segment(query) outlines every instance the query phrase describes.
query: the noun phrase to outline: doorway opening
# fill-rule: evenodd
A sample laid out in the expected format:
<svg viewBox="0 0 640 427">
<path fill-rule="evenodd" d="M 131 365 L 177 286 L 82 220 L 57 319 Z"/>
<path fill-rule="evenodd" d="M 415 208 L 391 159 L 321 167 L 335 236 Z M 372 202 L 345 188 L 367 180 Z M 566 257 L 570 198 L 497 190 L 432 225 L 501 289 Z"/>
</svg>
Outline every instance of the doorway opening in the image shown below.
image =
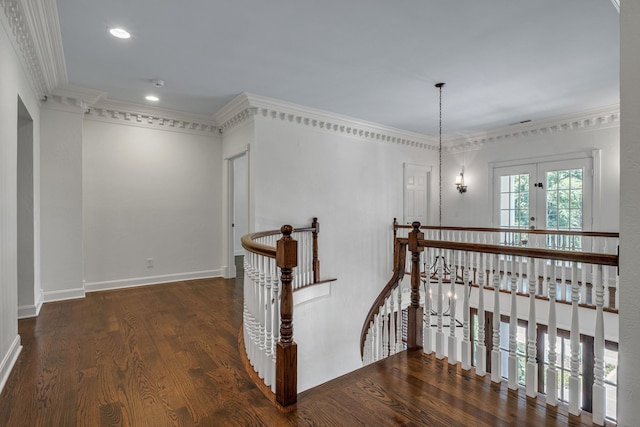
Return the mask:
<svg viewBox="0 0 640 427">
<path fill-rule="evenodd" d="M 17 231 L 17 275 L 18 297 L 18 318 L 36 317 L 39 310 L 38 294 L 35 288 L 35 270 L 34 249 L 35 245 L 34 212 L 34 141 L 33 120 L 22 100 L 18 96 L 17 105 Z"/>
<path fill-rule="evenodd" d="M 249 165 L 247 152 L 244 152 L 239 155 L 229 159 L 229 190 L 230 194 L 229 201 L 229 214 L 230 226 L 229 233 L 230 239 L 228 259 L 236 265 L 228 269 L 230 278 L 238 275 L 237 271 L 242 269 L 244 250 L 241 244 L 240 239 L 249 232 Z"/>
</svg>

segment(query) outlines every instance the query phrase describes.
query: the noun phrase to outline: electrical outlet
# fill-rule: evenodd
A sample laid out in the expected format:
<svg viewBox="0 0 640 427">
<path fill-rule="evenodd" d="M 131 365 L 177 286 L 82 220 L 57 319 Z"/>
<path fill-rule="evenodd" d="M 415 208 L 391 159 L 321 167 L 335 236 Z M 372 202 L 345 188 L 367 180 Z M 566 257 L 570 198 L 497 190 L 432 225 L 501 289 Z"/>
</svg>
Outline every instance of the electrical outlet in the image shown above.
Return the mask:
<svg viewBox="0 0 640 427">
<path fill-rule="evenodd" d="M 154 262 L 153 258 L 149 258 L 146 260 L 147 264 L 147 268 L 153 268 L 154 266 Z"/>
</svg>

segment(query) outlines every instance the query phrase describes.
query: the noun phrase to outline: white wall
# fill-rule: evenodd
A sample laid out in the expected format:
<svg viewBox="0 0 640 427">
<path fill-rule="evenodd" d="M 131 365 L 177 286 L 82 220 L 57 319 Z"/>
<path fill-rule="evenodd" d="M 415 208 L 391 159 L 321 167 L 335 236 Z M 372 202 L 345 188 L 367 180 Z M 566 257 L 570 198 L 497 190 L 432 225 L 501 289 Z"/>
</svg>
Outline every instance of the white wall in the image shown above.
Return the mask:
<svg viewBox="0 0 640 427">
<path fill-rule="evenodd" d="M 34 122 L 34 161 L 37 169 L 40 143 L 39 132 L 40 109 L 38 97 L 31 88 L 26 72 L 22 67 L 10 38 L 13 34 L 3 15 L 0 19 L 0 100 L 0 390 L 2 389 L 21 348 L 17 328 L 18 305 L 17 276 L 17 162 L 18 96 L 22 100 Z M 38 200 L 40 190 L 38 179 L 39 173 L 34 170 L 34 198 Z M 33 230 L 38 230 L 39 218 L 39 204 L 35 201 L 34 208 L 36 219 Z M 34 281 L 39 279 L 38 255 L 34 256 Z M 34 235 L 34 253 L 39 253 L 39 239 Z"/>
<path fill-rule="evenodd" d="M 222 146 L 217 135 L 191 133 L 88 120 L 84 121 L 83 164 L 84 249 L 86 291 L 221 275 L 222 251 L 220 240 L 222 186 Z"/>
<path fill-rule="evenodd" d="M 42 287 L 45 301 L 84 297 L 83 280 L 82 228 L 82 129 L 83 111 L 79 108 L 71 107 L 60 109 L 49 101 L 42 110 L 41 131 L 41 188 L 42 194 L 41 203 L 42 215 L 41 219 L 42 261 Z"/>
<path fill-rule="evenodd" d="M 394 217 L 401 218 L 403 207 L 403 162 L 432 166 L 438 161 L 436 152 L 389 143 L 367 140 L 338 132 L 326 131 L 285 120 L 258 115 L 254 119 L 256 123 L 256 141 L 251 150 L 254 179 L 256 230 L 275 229 L 286 223 L 296 226 L 309 225 L 313 216 L 317 216 L 321 225 L 319 241 L 322 278 L 338 278 L 330 299 L 315 308 L 310 301 L 303 311 L 316 313 L 313 319 L 297 320 L 306 324 L 321 316 L 321 326 L 299 338 L 301 342 L 314 340 L 314 359 L 306 359 L 304 345 L 298 345 L 301 363 L 308 361 L 309 366 L 299 365 L 299 371 L 311 370 L 315 378 L 305 378 L 307 384 L 321 382 L 362 366 L 359 347 L 361 329 L 367 313 L 378 294 L 392 274 L 392 221 Z M 294 339 L 296 339 L 296 315 L 294 311 Z"/>
<path fill-rule="evenodd" d="M 640 393 L 640 288 L 640 270 L 638 266 L 640 250 L 640 196 L 637 191 L 640 180 L 640 96 L 640 57 L 637 52 L 640 47 L 640 2 L 623 0 L 621 4 L 621 154 L 620 164 L 621 174 L 620 233 L 620 327 L 618 407 L 618 426 L 637 426 L 640 419 L 640 408 L 638 404 Z"/>
<path fill-rule="evenodd" d="M 595 149 L 601 150 L 601 200 L 594 200 L 594 231 L 618 231 L 618 217 L 620 174 L 619 161 L 620 157 L 619 138 L 619 126 L 559 132 L 549 134 L 511 138 L 503 142 L 488 143 L 480 149 L 443 153 L 443 225 L 452 226 L 475 226 L 486 227 L 492 225 L 492 189 L 490 181 L 491 169 L 490 162 L 501 162 L 577 153 L 590 153 Z M 455 176 L 464 168 L 465 184 L 469 186 L 467 193 L 461 195 L 455 188 Z"/>
</svg>

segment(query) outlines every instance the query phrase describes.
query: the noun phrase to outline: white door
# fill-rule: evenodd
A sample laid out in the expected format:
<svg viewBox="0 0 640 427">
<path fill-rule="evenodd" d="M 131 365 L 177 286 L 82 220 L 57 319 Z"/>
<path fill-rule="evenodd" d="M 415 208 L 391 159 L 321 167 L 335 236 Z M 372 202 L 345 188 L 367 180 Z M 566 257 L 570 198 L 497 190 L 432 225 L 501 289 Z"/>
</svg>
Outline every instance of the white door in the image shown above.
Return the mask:
<svg viewBox="0 0 640 427">
<path fill-rule="evenodd" d="M 499 227 L 578 231 L 587 231 L 591 229 L 592 219 L 591 207 L 592 203 L 593 159 L 588 157 L 579 159 L 527 164 L 517 166 L 499 167 L 494 169 L 494 196 L 495 204 L 494 224 Z"/>
<path fill-rule="evenodd" d="M 406 164 L 404 166 L 404 224 L 410 224 L 414 221 L 419 221 L 422 225 L 427 224 L 428 216 L 427 203 L 429 191 L 429 180 L 430 168 L 425 166 Z"/>
</svg>

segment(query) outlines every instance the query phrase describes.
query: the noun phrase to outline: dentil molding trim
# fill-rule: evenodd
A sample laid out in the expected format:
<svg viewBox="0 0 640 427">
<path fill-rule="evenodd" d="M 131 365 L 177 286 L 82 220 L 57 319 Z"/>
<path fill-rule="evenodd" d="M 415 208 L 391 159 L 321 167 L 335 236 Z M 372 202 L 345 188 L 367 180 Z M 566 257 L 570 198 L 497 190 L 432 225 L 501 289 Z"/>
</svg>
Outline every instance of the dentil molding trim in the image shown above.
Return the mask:
<svg viewBox="0 0 640 427">
<path fill-rule="evenodd" d="M 527 138 L 567 132 L 603 129 L 620 126 L 620 110 L 618 105 L 587 111 L 524 124 L 506 127 L 486 132 L 448 139 L 443 143 L 443 152 L 449 152 L 470 151 L 485 148 L 489 145 L 510 142 Z"/>
<path fill-rule="evenodd" d="M 215 114 L 214 118 L 222 132 L 228 131 L 242 123 L 257 116 L 315 128 L 329 132 L 340 133 L 372 141 L 380 141 L 429 150 L 438 150 L 436 139 L 423 135 L 355 119 L 345 116 L 247 93 L 242 93 Z"/>
<path fill-rule="evenodd" d="M 57 8 L 55 0 L 0 0 L 0 6 L 4 13 L 3 22 L 7 28 L 7 33 L 13 34 L 12 42 L 28 75 L 36 95 L 43 98 L 50 93 L 58 86 L 67 82 L 67 74 L 63 51 Z"/>
<path fill-rule="evenodd" d="M 84 114 L 84 119 L 113 123 L 181 132 L 201 134 L 208 134 L 219 133 L 215 122 L 208 117 L 176 111 L 157 108 L 121 101 L 107 99 L 107 93 L 95 90 L 69 85 L 64 85 L 54 90 L 42 107 Z"/>
<path fill-rule="evenodd" d="M 187 113 L 170 110 L 150 108 L 146 106 L 126 102 L 102 99 L 88 107 L 85 113 L 85 119 L 106 122 L 125 124 L 143 127 L 182 132 L 202 134 L 218 134 L 218 127 L 214 121 L 210 118 L 205 116 L 193 115 Z"/>
</svg>

